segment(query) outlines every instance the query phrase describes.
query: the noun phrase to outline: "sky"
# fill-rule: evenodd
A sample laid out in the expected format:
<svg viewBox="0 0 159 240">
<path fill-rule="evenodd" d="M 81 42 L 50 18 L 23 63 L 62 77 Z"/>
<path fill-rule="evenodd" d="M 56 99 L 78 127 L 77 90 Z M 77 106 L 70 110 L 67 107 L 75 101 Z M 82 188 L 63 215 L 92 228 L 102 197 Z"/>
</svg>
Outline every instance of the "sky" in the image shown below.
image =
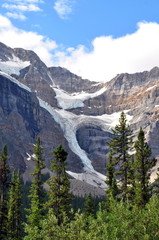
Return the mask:
<svg viewBox="0 0 159 240">
<path fill-rule="evenodd" d="M 154 67 L 159 65 L 159 0 L 63 0 L 1 0 L 0 9 L 0 41 L 11 47 L 20 47 L 35 51 L 44 63 L 48 66 L 59 66 L 64 67 L 83 78 L 93 81 L 109 81 L 118 74 L 123 73 L 133 73 L 147 70 L 148 71 Z"/>
</svg>

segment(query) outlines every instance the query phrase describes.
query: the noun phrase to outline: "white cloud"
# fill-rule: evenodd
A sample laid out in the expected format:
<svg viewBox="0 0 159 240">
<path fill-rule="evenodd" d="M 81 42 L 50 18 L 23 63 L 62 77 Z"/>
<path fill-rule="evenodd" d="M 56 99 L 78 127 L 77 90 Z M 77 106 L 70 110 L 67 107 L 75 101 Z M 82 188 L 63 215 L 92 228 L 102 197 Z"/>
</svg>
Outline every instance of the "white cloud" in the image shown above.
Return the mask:
<svg viewBox="0 0 159 240">
<path fill-rule="evenodd" d="M 21 47 L 25 49 L 29 49 L 35 51 L 44 62 L 49 66 L 61 66 L 66 68 L 78 75 L 91 80 L 98 81 L 106 81 L 110 80 L 118 74 L 127 72 L 132 73 L 148 70 L 156 66 L 159 66 L 159 24 L 155 23 L 149 23 L 145 22 L 139 23 L 136 32 L 116 39 L 110 36 L 103 36 L 95 38 L 92 42 L 92 50 L 90 51 L 83 46 L 78 46 L 75 48 L 70 47 L 64 51 L 65 50 L 60 50 L 60 48 L 55 41 L 47 38 L 34 32 L 29 32 L 16 28 L 7 17 L 0 15 L 0 41 L 11 47 Z"/>
<path fill-rule="evenodd" d="M 79 75 L 85 78 L 96 81 L 107 81 L 111 79 L 120 73 L 133 73 L 146 70 L 149 70 L 155 66 L 159 66 L 159 24 L 143 22 L 138 24 L 138 28 L 136 32 L 132 34 L 126 35 L 122 37 L 114 39 L 113 37 L 109 36 L 103 36 L 95 38 L 92 42 L 93 51 L 90 51 L 83 46 L 79 46 L 75 49 L 70 50 L 65 52 L 60 51 L 56 53 L 56 57 L 57 63 L 55 64 L 62 66 Z"/>
<path fill-rule="evenodd" d="M 74 0 L 57 0 L 54 5 L 54 8 L 57 13 L 58 14 L 60 18 L 65 19 L 67 18 L 70 13 L 72 13 L 73 9 L 73 6 Z"/>
<path fill-rule="evenodd" d="M 14 4 L 15 5 L 9 4 L 3 4 L 2 7 L 7 9 L 10 10 L 23 11 L 21 12 L 29 11 L 29 12 L 33 11 L 34 12 L 41 11 L 41 9 L 37 6 L 33 4 L 23 5 L 22 4 L 18 5 Z"/>
<path fill-rule="evenodd" d="M 45 1 L 41 0 L 6 0 L 7 2 L 11 2 L 16 3 L 17 2 L 21 4 L 30 3 L 42 3 Z"/>
<path fill-rule="evenodd" d="M 26 18 L 26 16 L 22 14 L 18 13 L 7 12 L 6 15 L 10 18 L 18 19 L 21 20 L 25 20 Z"/>
<path fill-rule="evenodd" d="M 26 19 L 26 15 L 25 17 L 24 12 L 38 12 L 43 10 L 37 5 L 45 2 L 42 0 L 6 0 L 4 4 L 2 4 L 2 7 L 8 11 L 6 14 L 7 17 L 21 20 L 25 20 Z"/>
<path fill-rule="evenodd" d="M 7 45 L 13 48 L 17 47 L 19 48 L 20 47 L 26 49 L 35 51 L 43 61 L 47 64 L 53 63 L 52 62 L 52 56 L 51 52 L 55 49 L 58 47 L 57 46 L 56 42 L 34 32 L 28 32 L 14 27 L 9 19 L 1 15 L 0 16 L 0 42 L 2 42 Z"/>
</svg>

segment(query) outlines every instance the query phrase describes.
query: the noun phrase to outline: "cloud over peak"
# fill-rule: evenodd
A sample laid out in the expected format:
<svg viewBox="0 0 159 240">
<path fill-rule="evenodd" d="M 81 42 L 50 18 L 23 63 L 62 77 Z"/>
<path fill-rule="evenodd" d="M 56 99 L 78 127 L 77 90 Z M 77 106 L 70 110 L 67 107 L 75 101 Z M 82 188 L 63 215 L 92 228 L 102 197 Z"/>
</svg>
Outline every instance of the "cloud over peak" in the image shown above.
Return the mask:
<svg viewBox="0 0 159 240">
<path fill-rule="evenodd" d="M 37 33 L 29 31 L 25 31 L 15 27 L 8 18 L 1 15 L 0 16 L 0 42 L 1 42 L 13 48 L 22 48 L 35 51 L 38 55 L 45 63 L 49 65 L 52 61 L 52 56 L 51 52 L 55 49 L 57 48 L 57 46 L 56 42 Z"/>
<path fill-rule="evenodd" d="M 35 51 L 44 62 L 49 66 L 61 66 L 82 77 L 90 80 L 99 81 L 109 81 L 118 74 L 127 72 L 128 73 L 134 73 L 152 69 L 153 67 L 158 66 L 159 68 L 159 24 L 154 22 L 142 22 L 137 24 L 137 30 L 133 33 L 118 38 L 114 38 L 111 36 L 99 36 L 92 40 L 91 50 L 82 45 L 78 46 L 75 48 L 70 47 L 66 49 L 62 45 L 62 49 L 55 41 L 37 33 L 29 31 L 25 31 L 15 27 L 7 17 L 0 15 L 0 41 L 13 48 L 16 47 L 20 47 L 26 49 Z"/>
<path fill-rule="evenodd" d="M 142 22 L 137 24 L 137 28 L 138 27 L 136 32 L 118 38 L 114 38 L 111 36 L 106 36 L 96 37 L 92 42 L 92 50 L 86 49 L 85 46 L 78 46 L 77 48 L 64 52 L 65 51 L 57 52 L 56 55 L 57 64 L 68 69 L 74 73 L 88 79 L 96 81 L 106 81 L 110 80 L 118 74 L 127 72 L 130 73 L 140 72 L 142 71 L 149 70 L 154 67 L 159 65 L 159 24 L 150 22 Z"/>
</svg>

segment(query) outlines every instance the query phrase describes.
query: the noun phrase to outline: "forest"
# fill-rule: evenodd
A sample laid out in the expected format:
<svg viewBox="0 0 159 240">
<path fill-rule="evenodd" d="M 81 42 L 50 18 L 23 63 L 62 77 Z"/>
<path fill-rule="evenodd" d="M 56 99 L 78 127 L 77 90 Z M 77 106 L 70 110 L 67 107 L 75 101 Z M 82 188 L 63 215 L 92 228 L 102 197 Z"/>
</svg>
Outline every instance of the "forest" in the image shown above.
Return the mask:
<svg viewBox="0 0 159 240">
<path fill-rule="evenodd" d="M 33 181 L 28 184 L 24 184 L 19 170 L 11 171 L 8 165 L 8 159 L 7 146 L 5 145 L 2 150 L 0 156 L 0 239 L 3 240 L 159 240 L 159 174 L 157 173 L 155 182 L 151 183 L 150 178 L 153 167 L 156 166 L 157 161 L 152 155 L 151 149 L 146 141 L 145 134 L 142 128 L 139 129 L 138 134 L 135 141 L 133 136 L 133 132 L 127 123 L 126 114 L 122 112 L 119 119 L 119 122 L 112 131 L 114 135 L 109 143 L 109 154 L 106 166 L 106 181 L 107 187 L 104 199 L 95 199 L 89 193 L 83 200 L 74 196 L 70 190 L 70 184 L 69 177 L 66 170 L 67 166 L 66 162 L 67 158 L 67 153 L 60 144 L 52 153 L 53 158 L 50 162 L 50 169 L 53 173 L 50 177 L 42 173 L 45 166 L 45 160 L 42 155 L 44 151 L 42 147 L 40 138 L 37 138 L 34 148 L 34 158 L 31 160 L 35 162 L 35 170 L 31 173 Z M 48 189 L 44 188 L 44 184 L 48 186 Z"/>
</svg>

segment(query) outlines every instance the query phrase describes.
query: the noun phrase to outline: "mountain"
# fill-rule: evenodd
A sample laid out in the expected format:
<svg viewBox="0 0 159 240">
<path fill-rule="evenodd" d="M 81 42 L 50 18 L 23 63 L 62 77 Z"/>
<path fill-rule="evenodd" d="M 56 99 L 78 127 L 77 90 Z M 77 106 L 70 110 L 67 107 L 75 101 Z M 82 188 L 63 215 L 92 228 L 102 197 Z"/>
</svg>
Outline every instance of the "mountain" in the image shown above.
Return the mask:
<svg viewBox="0 0 159 240">
<path fill-rule="evenodd" d="M 0 42 L 0 131 L 0 148 L 7 143 L 9 154 L 9 163 L 12 168 L 20 168 L 26 181 L 29 177 L 29 173 L 33 168 L 33 163 L 30 159 L 33 152 L 33 145 L 38 136 L 41 138 L 42 144 L 45 150 L 44 154 L 47 167 L 46 171 L 49 171 L 49 161 L 52 157 L 50 152 L 61 143 L 69 154 L 67 159 L 68 167 L 68 173 L 74 179 L 78 179 L 78 187 L 81 181 L 102 189 L 106 187 L 104 183 L 106 162 L 108 150 L 107 142 L 111 139 L 112 135 L 111 129 L 117 124 L 121 111 L 126 111 L 128 121 L 134 132 L 135 137 L 141 125 L 146 134 L 146 138 L 152 149 L 152 152 L 155 157 L 159 157 L 159 68 L 155 67 L 150 72 L 146 71 L 141 73 L 129 74 L 128 73 L 120 74 L 110 81 L 105 83 L 92 82 L 82 78 L 61 67 L 47 67 L 33 51 L 26 50 L 19 48 L 13 49 Z"/>
</svg>

